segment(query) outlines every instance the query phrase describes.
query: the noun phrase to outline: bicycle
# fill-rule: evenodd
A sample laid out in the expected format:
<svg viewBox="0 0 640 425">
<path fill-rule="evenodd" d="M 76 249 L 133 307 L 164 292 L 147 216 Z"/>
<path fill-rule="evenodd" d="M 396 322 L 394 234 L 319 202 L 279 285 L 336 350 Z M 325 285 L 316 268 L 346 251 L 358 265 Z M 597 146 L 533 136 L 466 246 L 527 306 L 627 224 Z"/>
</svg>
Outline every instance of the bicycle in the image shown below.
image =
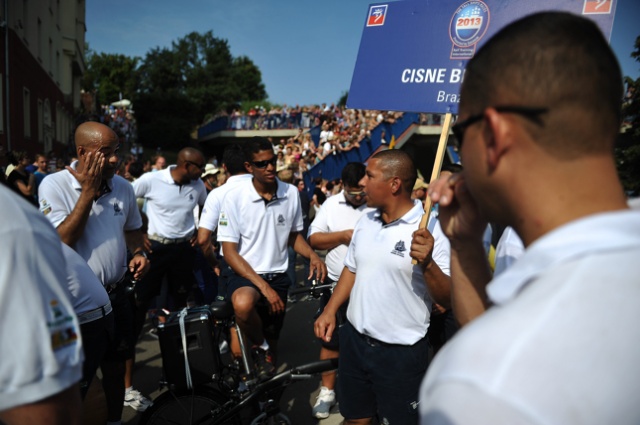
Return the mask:
<svg viewBox="0 0 640 425">
<path fill-rule="evenodd" d="M 165 378 L 159 385 L 169 388 L 154 400 L 153 405 L 144 412 L 139 423 L 143 425 L 177 424 L 182 425 L 200 424 L 219 425 L 270 425 L 291 424 L 290 419 L 279 410 L 279 399 L 285 387 L 298 381 L 310 379 L 320 374 L 337 368 L 337 359 L 312 362 L 288 369 L 262 381 L 258 380 L 257 376 L 250 363 L 250 356 L 239 327 L 235 322 L 231 302 L 217 301 L 208 306 L 185 309 L 178 313 L 172 313 L 166 322 L 158 327 Z M 241 358 L 236 360 L 230 353 L 221 349 L 229 340 L 229 329 L 234 329 L 239 335 Z M 289 294 L 294 295 L 308 292 L 317 299 L 323 290 L 333 286 L 328 284 L 290 290 Z M 180 362 L 175 361 L 179 355 Z"/>
</svg>

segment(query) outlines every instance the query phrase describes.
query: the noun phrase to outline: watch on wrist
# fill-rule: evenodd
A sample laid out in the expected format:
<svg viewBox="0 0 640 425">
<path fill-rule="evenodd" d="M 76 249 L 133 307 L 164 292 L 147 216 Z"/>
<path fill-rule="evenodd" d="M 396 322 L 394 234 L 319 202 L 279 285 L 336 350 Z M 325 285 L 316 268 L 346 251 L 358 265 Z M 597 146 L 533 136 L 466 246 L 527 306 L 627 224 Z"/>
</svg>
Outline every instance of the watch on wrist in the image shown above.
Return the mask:
<svg viewBox="0 0 640 425">
<path fill-rule="evenodd" d="M 140 255 L 147 259 L 148 259 L 148 254 L 143 250 L 138 250 L 132 255 L 135 256 Z"/>
</svg>

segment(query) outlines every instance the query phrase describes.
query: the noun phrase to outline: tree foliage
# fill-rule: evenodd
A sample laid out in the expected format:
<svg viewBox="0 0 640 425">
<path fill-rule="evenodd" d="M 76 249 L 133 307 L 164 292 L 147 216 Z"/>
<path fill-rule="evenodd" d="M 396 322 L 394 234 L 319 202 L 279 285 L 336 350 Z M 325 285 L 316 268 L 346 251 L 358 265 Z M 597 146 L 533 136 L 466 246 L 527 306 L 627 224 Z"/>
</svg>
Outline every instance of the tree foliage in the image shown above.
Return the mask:
<svg viewBox="0 0 640 425">
<path fill-rule="evenodd" d="M 168 47 L 151 49 L 142 60 L 127 58 L 135 63 L 134 68 L 126 68 L 134 85 L 130 95 L 128 90 L 131 84 L 128 79 L 126 85 L 112 72 L 111 65 L 118 70 L 125 68 L 117 64 L 123 55 L 99 55 L 104 61 L 89 61 L 85 83 L 98 88 L 99 95 L 110 96 L 121 91 L 134 102 L 138 123 L 140 140 L 144 145 L 167 147 L 188 141 L 190 133 L 208 116 L 214 115 L 242 102 L 265 100 L 267 95 L 259 68 L 246 56 L 233 58 L 227 40 L 214 37 L 212 30 L 203 34 L 193 32 L 175 41 Z M 117 98 L 102 103 L 109 103 L 119 99 Z"/>
<path fill-rule="evenodd" d="M 629 77 L 625 77 L 625 84 L 627 88 L 622 111 L 624 119 L 623 128 L 625 131 L 616 147 L 615 154 L 620 178 L 626 191 L 636 196 L 640 195 L 640 78 L 634 80 Z M 640 63 L 640 35 L 636 39 L 634 51 L 630 55 Z"/>
<path fill-rule="evenodd" d="M 91 92 L 96 92 L 99 104 L 108 104 L 120 100 L 120 94 L 127 99 L 133 98 L 138 88 L 138 78 L 137 69 L 139 62 L 139 58 L 135 57 L 132 58 L 121 54 L 114 54 L 98 53 L 88 50 L 86 57 L 86 71 L 83 78 L 83 90 Z"/>
</svg>

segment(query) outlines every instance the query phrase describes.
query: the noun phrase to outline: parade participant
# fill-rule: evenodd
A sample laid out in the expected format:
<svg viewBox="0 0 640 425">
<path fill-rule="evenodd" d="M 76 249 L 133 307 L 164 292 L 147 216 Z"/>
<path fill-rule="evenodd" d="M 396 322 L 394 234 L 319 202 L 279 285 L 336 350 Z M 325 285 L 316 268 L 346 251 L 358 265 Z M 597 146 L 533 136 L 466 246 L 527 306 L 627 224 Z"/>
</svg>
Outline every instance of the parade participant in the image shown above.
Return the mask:
<svg viewBox="0 0 640 425">
<path fill-rule="evenodd" d="M 149 273 L 136 285 L 136 335 L 140 334 L 152 299 L 159 294 L 163 279 L 167 278 L 170 294 L 174 303 L 174 310 L 186 306 L 188 296 L 195 296 L 199 290 L 193 271 L 196 253 L 191 243 L 195 243 L 196 232 L 194 214 L 194 209 L 197 205 L 202 206 L 206 199 L 206 190 L 200 176 L 205 168 L 205 158 L 199 150 L 192 148 L 185 148 L 179 151 L 176 164 L 157 172 L 144 174 L 133 182 L 135 197 L 146 199 L 146 212 L 149 222 L 145 243 L 151 262 Z"/>
<path fill-rule="evenodd" d="M 0 251 L 0 320 L 3 325 L 0 340 L 0 423 L 13 424 L 41 424 L 64 425 L 81 423 L 81 398 L 77 383 L 81 379 L 83 358 L 79 335 L 80 329 L 64 284 L 67 275 L 59 237 L 44 217 L 32 206 L 0 184 L 0 237 L 5 248 Z"/>
<path fill-rule="evenodd" d="M 604 36 L 592 20 L 562 12 L 546 12 L 528 16 L 503 28 L 478 51 L 468 64 L 462 86 L 459 120 L 453 128 L 464 164 L 462 173 L 444 177 L 430 185 L 430 197 L 439 204 L 440 220 L 452 246 L 452 287 L 454 312 L 463 322 L 474 320 L 443 347 L 430 368 L 421 390 L 420 410 L 423 424 L 566 424 L 640 424 L 637 397 L 640 386 L 636 373 L 640 348 L 635 324 L 640 320 L 640 289 L 636 264 L 640 254 L 640 214 L 628 209 L 613 153 L 621 122 L 622 81 L 619 65 Z M 513 227 L 525 246 L 524 255 L 492 281 L 481 239 L 487 220 Z M 596 314 L 604 307 L 613 309 L 612 314 Z"/>
<path fill-rule="evenodd" d="M 367 206 L 377 209 L 365 214 L 355 226 L 342 272 L 333 293 L 322 314 L 315 322 L 315 335 L 328 342 L 336 330 L 336 312 L 348 298 L 347 321 L 340 329 L 340 352 L 338 394 L 341 415 L 345 417 L 345 424 L 370 424 L 373 416 L 377 414 L 381 423 L 400 424 L 416 424 L 418 420 L 418 390 L 429 361 L 427 333 L 432 302 L 449 305 L 450 281 L 448 276 L 449 244 L 438 225 L 434 226 L 433 236 L 427 229 L 417 230 L 423 213 L 422 202 L 410 198 L 416 178 L 416 169 L 410 156 L 402 150 L 385 150 L 374 155 L 368 163 L 365 176 L 360 182 L 367 197 Z M 412 257 L 419 262 L 412 266 Z M 411 246 L 413 233 L 415 241 Z"/>
<path fill-rule="evenodd" d="M 315 250 L 327 250 L 326 261 L 328 272 L 329 283 L 336 283 L 344 267 L 344 262 L 351 239 L 355 225 L 362 215 L 372 210 L 366 206 L 366 195 L 359 183 L 365 174 L 365 166 L 360 163 L 353 162 L 347 164 L 342 171 L 342 181 L 345 189 L 337 195 L 329 198 L 320 208 L 310 228 L 309 243 Z M 336 371 L 323 373 L 320 391 L 312 411 L 313 416 L 320 419 L 328 417 L 331 408 L 336 402 L 335 391 Z M 334 332 L 330 341 L 322 341 L 320 356 L 321 360 L 337 358 L 339 345 L 338 332 Z M 341 325 L 346 319 L 347 302 L 338 308 L 337 326 Z M 320 311 L 323 310 L 331 295 L 331 291 L 327 290 L 322 293 Z"/>
<path fill-rule="evenodd" d="M 245 159 L 244 153 L 239 143 L 226 148 L 223 154 L 222 167 L 229 176 L 226 182 L 221 186 L 215 189 L 208 195 L 204 205 L 200 219 L 198 233 L 198 244 L 211 267 L 218 270 L 219 278 L 219 289 L 218 294 L 222 299 L 226 294 L 226 282 L 230 274 L 230 270 L 222 258 L 218 263 L 212 241 L 213 235 L 217 228 L 222 203 L 227 193 L 235 189 L 244 181 L 252 179 L 252 175 L 244 167 Z"/>
<path fill-rule="evenodd" d="M 225 196 L 219 219 L 218 238 L 221 242 L 225 259 L 234 272 L 228 282 L 227 296 L 233 303 L 236 319 L 242 330 L 254 346 L 252 350 L 260 377 L 270 376 L 274 369 L 276 345 L 283 322 L 288 289 L 291 283 L 286 273 L 288 264 L 287 246 L 291 244 L 297 253 L 310 260 L 310 276 L 315 274 L 319 281 L 323 281 L 326 275 L 326 267 L 299 232 L 303 229 L 301 206 L 297 190 L 294 186 L 280 182 L 276 177 L 276 158 L 270 141 L 264 138 L 256 137 L 245 143 L 245 168 L 254 176 Z"/>
<path fill-rule="evenodd" d="M 130 182 L 115 174 L 118 161 L 117 153 L 119 146 L 118 136 L 109 127 L 97 122 L 85 122 L 76 129 L 75 138 L 78 160 L 62 171 L 50 175 L 42 181 L 39 190 L 40 209 L 56 228 L 63 242 L 73 248 L 87 263 L 110 294 L 115 324 L 114 334 L 101 365 L 104 391 L 107 401 L 108 421 L 118 423 L 121 418 L 123 401 L 125 360 L 132 355 L 136 341 L 133 323 L 133 314 L 125 283 L 127 269 L 135 279 L 140 279 L 146 272 L 149 266 L 140 229 L 142 222 Z M 127 246 L 134 256 L 127 264 Z"/>
</svg>

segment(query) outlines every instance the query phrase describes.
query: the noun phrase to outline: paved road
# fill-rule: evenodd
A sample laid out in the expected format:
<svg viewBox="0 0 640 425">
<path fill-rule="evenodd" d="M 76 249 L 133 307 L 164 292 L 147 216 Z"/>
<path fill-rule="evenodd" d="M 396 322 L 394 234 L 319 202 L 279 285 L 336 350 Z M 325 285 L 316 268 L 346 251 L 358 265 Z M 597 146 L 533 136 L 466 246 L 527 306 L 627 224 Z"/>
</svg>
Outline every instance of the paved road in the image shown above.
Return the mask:
<svg viewBox="0 0 640 425">
<path fill-rule="evenodd" d="M 280 356 L 278 370 L 318 360 L 320 344 L 313 334 L 313 317 L 318 307 L 318 300 L 304 296 L 301 301 L 288 305 L 288 310 L 281 336 L 279 347 Z M 319 378 L 313 380 L 297 382 L 286 389 L 281 401 L 281 410 L 290 417 L 292 424 L 297 425 L 317 424 L 322 425 L 336 425 L 342 423 L 342 418 L 339 413 L 339 407 L 335 405 L 329 418 L 319 421 L 311 416 L 311 409 L 319 390 Z M 158 384 L 162 371 L 161 357 L 158 340 L 145 333 L 138 344 L 136 352 L 136 368 L 134 374 L 134 386 L 144 394 L 153 398 L 159 396 Z M 137 425 L 139 417 L 138 413 L 130 407 L 123 407 L 123 424 L 130 425 Z M 301 275 L 301 266 L 299 263 L 297 269 L 299 277 Z M 89 420 L 84 423 L 96 424 L 96 421 Z"/>
</svg>

